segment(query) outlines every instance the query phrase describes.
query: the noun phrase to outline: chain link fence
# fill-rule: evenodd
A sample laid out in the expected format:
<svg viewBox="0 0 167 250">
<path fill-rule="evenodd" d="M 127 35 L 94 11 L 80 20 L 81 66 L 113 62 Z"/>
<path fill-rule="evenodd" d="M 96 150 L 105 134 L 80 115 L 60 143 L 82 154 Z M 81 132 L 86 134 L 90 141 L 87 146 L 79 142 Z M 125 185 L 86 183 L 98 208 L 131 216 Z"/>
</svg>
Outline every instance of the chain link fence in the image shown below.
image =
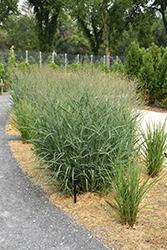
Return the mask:
<svg viewBox="0 0 167 250">
<path fill-rule="evenodd" d="M 16 50 L 12 52 L 14 52 L 16 57 L 16 61 L 20 63 L 24 61 L 28 62 L 30 64 L 37 64 L 40 66 L 51 63 L 54 63 L 59 66 L 65 69 L 66 72 L 67 68 L 67 65 L 69 65 L 73 63 L 79 63 L 82 65 L 85 63 L 91 64 L 95 64 L 97 66 L 106 64 L 106 56 L 81 55 L 77 55 L 63 54 L 62 53 L 56 54 L 56 52 L 51 53 L 47 53 L 28 51 L 16 51 Z M 3 63 L 5 68 L 7 67 L 8 62 L 10 55 L 10 50 L 0 50 L 0 63 Z M 124 64 L 125 60 L 126 62 L 126 57 L 121 56 L 111 56 L 110 59 L 110 66 L 111 68 L 114 63 L 120 63 Z"/>
</svg>

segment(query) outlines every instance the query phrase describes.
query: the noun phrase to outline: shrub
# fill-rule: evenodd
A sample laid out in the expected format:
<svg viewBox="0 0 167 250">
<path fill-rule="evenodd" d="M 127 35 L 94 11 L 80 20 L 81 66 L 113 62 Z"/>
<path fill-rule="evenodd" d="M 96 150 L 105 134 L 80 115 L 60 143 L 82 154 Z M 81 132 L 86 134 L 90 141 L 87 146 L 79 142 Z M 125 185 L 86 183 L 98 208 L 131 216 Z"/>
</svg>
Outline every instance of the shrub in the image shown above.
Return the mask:
<svg viewBox="0 0 167 250">
<path fill-rule="evenodd" d="M 60 65 L 59 67 L 57 64 L 50 62 L 49 65 L 51 68 L 56 69 L 60 69 Z"/>
<path fill-rule="evenodd" d="M 110 68 L 106 65 L 102 64 L 103 65 L 99 65 L 99 69 L 105 72 L 105 73 L 109 73 L 110 72 Z"/>
<path fill-rule="evenodd" d="M 68 64 L 68 69 L 73 72 L 76 72 L 82 68 L 81 64 L 79 63 L 73 63 L 69 65 Z"/>
<path fill-rule="evenodd" d="M 17 67 L 18 69 L 23 71 L 30 70 L 30 64 L 24 61 L 20 63 L 17 65 Z"/>
<path fill-rule="evenodd" d="M 165 108 L 167 108 L 167 77 L 167 52 L 165 52 L 162 59 L 158 65 L 157 69 L 156 78 L 156 99 L 162 103 Z"/>
<path fill-rule="evenodd" d="M 159 63 L 162 58 L 162 52 L 160 48 L 156 45 L 153 43 L 152 43 L 148 50 L 150 54 L 151 55 L 153 60 L 153 65 L 154 71 L 156 74 L 157 68 Z"/>
<path fill-rule="evenodd" d="M 112 66 L 111 71 L 119 73 L 122 73 L 120 74 L 124 73 L 124 66 L 120 63 L 114 63 Z"/>
<path fill-rule="evenodd" d="M 156 125 L 155 121 L 152 125 L 152 123 L 147 123 L 146 127 L 146 131 L 141 130 L 141 133 L 143 141 L 142 148 L 143 162 L 147 169 L 149 175 L 153 177 L 158 176 L 161 171 L 163 167 L 162 167 L 165 157 L 165 152 L 167 148 L 167 137 L 166 126 L 167 118 L 163 124 L 162 125 L 160 121 L 158 125 Z"/>
<path fill-rule="evenodd" d="M 141 202 L 144 197 L 153 186 L 159 181 L 161 177 L 156 178 L 152 182 L 148 182 L 150 178 L 149 177 L 144 180 L 142 179 L 141 170 L 139 169 L 139 165 L 137 161 L 133 160 L 132 161 L 125 165 L 121 163 L 120 163 L 119 167 L 116 167 L 111 177 L 110 173 L 107 173 L 109 178 L 112 190 L 110 191 L 109 192 L 112 198 L 112 199 L 107 201 L 107 202 L 116 212 L 122 224 L 125 225 L 127 222 L 132 228 L 135 223 L 136 223 L 137 217 L 138 214 L 141 209 L 148 207 L 148 204 L 142 207 L 139 207 Z"/>
<path fill-rule="evenodd" d="M 129 47 L 127 58 L 127 61 L 125 63 L 125 71 L 128 77 L 134 77 L 138 78 L 138 74 L 143 64 L 143 55 L 144 51 L 141 51 L 143 50 L 139 48 L 139 45 L 134 42 L 132 42 Z"/>
<path fill-rule="evenodd" d="M 2 63 L 0 63 L 0 79 L 3 79 L 3 81 L 5 77 L 5 73 L 4 64 Z"/>
<path fill-rule="evenodd" d="M 147 50 L 144 55 L 143 58 L 143 65 L 140 70 L 138 75 L 139 81 L 139 86 L 141 90 L 145 95 L 146 101 L 148 101 L 150 103 L 154 103 L 155 95 L 155 82 L 156 78 L 155 77 L 155 73 L 154 68 L 152 55 L 150 54 L 150 50 Z"/>
<path fill-rule="evenodd" d="M 1 78 L 3 82 L 4 84 L 5 82 L 5 73 L 4 64 L 2 63 L 0 63 L 0 84 L 1 82 Z M 6 84 L 3 88 L 4 92 L 7 91 Z"/>
<path fill-rule="evenodd" d="M 7 79 L 7 85 L 6 83 L 8 89 L 12 88 L 12 79 L 15 75 L 15 71 L 17 66 L 16 59 L 16 57 L 13 50 L 14 48 L 14 47 L 13 45 L 10 49 L 10 56 L 8 60 L 7 75 L 6 73 Z"/>
</svg>

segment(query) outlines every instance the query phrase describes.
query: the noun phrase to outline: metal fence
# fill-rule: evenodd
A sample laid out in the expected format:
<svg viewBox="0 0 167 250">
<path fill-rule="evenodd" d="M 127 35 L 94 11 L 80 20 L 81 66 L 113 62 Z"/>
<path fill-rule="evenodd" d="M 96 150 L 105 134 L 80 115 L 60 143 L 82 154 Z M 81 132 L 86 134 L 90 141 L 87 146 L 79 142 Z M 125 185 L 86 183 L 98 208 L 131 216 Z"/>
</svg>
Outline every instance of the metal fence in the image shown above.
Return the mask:
<svg viewBox="0 0 167 250">
<path fill-rule="evenodd" d="M 66 72 L 67 68 L 67 65 L 69 65 L 73 63 L 77 63 L 84 64 L 84 63 L 93 64 L 97 65 L 97 66 L 106 64 L 106 56 L 81 55 L 77 55 L 63 54 L 62 53 L 56 54 L 56 52 L 51 53 L 47 53 L 28 51 L 19 51 L 13 50 L 14 55 L 15 53 L 16 61 L 21 63 L 21 62 L 25 61 L 29 63 L 30 64 L 39 64 L 37 65 L 41 66 L 44 64 L 54 63 L 59 66 L 60 66 L 65 69 Z M 0 63 L 3 63 L 6 69 L 10 55 L 10 50 L 0 50 Z M 122 57 L 114 56 L 116 57 L 112 56 L 110 58 L 110 66 L 111 68 L 114 63 L 120 63 L 124 64 L 125 60 L 126 62 L 126 57 L 120 56 Z"/>
</svg>

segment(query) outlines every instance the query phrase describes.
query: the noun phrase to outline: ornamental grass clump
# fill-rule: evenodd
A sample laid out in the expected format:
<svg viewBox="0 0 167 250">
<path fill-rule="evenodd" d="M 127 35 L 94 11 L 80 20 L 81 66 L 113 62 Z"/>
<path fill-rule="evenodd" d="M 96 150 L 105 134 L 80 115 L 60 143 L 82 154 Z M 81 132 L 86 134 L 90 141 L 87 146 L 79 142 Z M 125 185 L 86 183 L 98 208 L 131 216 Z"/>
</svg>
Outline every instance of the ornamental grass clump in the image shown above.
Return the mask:
<svg viewBox="0 0 167 250">
<path fill-rule="evenodd" d="M 162 171 L 165 157 L 167 157 L 165 155 L 167 148 L 167 122 L 167 118 L 166 118 L 163 124 L 159 120 L 159 123 L 153 122 L 147 123 L 146 126 L 146 131 L 141 130 L 142 139 L 143 141 L 141 149 L 142 156 L 143 156 L 142 160 L 144 164 L 147 169 L 149 175 L 153 177 L 157 176 Z"/>
<path fill-rule="evenodd" d="M 114 169 L 112 176 L 107 172 L 110 184 L 111 184 L 111 189 L 108 191 L 111 196 L 110 200 L 107 200 L 107 202 L 116 212 L 120 221 L 123 225 L 127 224 L 132 227 L 136 223 L 138 214 L 142 208 L 148 208 L 152 204 L 147 204 L 141 207 L 140 206 L 141 201 L 148 192 L 163 176 L 159 176 L 150 183 L 150 177 L 142 178 L 142 174 L 139 165 L 138 161 L 133 160 L 125 165 L 120 162 L 119 167 L 117 165 Z"/>
<path fill-rule="evenodd" d="M 70 75 L 62 75 L 61 72 L 46 68 L 41 69 L 33 69 L 28 75 L 18 75 L 18 79 L 16 85 L 22 86 L 25 91 L 26 101 L 30 103 L 33 110 L 31 113 L 33 122 L 30 126 L 33 130 L 31 141 L 34 146 L 34 151 L 43 168 L 46 170 L 48 177 L 55 180 L 55 185 L 59 185 L 61 189 L 70 193 L 72 192 L 73 186 L 71 180 L 77 177 L 80 181 L 77 186 L 77 190 L 82 192 L 89 191 L 96 192 L 105 188 L 108 186 L 108 181 L 105 175 L 105 168 L 111 173 L 114 166 L 120 161 L 124 163 L 128 162 L 135 149 L 136 139 L 135 133 L 136 131 L 136 121 L 139 114 L 134 109 L 138 103 L 136 96 L 135 85 L 131 82 L 126 82 L 114 74 L 106 74 L 93 68 L 84 70 L 84 68 Z M 32 91 L 27 92 L 27 85 Z M 12 98 L 17 100 L 15 93 Z"/>
</svg>

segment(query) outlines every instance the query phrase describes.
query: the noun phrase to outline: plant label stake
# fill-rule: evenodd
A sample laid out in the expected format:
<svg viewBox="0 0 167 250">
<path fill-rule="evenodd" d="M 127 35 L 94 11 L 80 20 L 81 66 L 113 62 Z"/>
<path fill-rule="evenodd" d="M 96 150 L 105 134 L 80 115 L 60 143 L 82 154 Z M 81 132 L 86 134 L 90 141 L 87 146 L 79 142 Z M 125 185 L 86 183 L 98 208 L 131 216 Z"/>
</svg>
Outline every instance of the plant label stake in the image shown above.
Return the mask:
<svg viewBox="0 0 167 250">
<path fill-rule="evenodd" d="M 71 180 L 74 182 L 74 203 L 76 203 L 76 184 L 80 183 L 79 182 L 79 179 L 75 178 Z"/>
</svg>

